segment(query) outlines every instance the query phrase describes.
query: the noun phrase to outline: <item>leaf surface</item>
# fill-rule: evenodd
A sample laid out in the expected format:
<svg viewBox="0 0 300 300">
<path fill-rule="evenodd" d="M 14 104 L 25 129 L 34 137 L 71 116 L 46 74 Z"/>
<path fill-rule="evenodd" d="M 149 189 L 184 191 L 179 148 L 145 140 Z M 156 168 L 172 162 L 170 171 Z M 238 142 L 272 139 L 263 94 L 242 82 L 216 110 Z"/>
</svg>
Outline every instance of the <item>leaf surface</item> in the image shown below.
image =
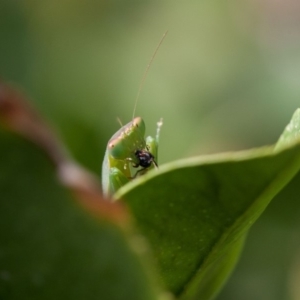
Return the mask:
<svg viewBox="0 0 300 300">
<path fill-rule="evenodd" d="M 275 152 L 273 147 L 267 147 L 239 152 L 202 157 L 197 157 L 174 162 L 160 167 L 158 171 L 152 171 L 125 186 L 119 190 L 115 197 L 121 199 L 127 203 L 136 219 L 139 227 L 150 242 L 159 266 L 161 275 L 167 287 L 181 299 L 211 299 L 225 282 L 236 262 L 247 231 L 264 210 L 272 199 L 294 176 L 300 168 L 300 144 L 296 142 L 299 134 L 299 111 L 297 111 L 288 127 L 289 131 L 288 138 L 285 130 Z"/>
</svg>

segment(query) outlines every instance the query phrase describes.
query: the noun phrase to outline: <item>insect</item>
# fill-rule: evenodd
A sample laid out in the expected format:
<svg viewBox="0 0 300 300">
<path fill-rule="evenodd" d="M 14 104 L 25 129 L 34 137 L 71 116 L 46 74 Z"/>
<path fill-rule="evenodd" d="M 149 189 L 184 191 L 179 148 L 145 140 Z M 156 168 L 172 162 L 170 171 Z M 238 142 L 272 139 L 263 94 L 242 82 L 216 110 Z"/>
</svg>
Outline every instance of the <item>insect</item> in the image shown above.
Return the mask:
<svg viewBox="0 0 300 300">
<path fill-rule="evenodd" d="M 102 187 L 104 195 L 107 196 L 114 194 L 118 189 L 133 179 L 145 173 L 150 169 L 157 168 L 157 158 L 159 139 L 160 130 L 163 123 L 161 119 L 157 124 L 157 130 L 155 138 L 149 136 L 145 139 L 145 123 L 141 117 L 134 117 L 138 99 L 149 68 L 161 44 L 167 33 L 167 31 L 163 36 L 154 53 L 147 67 L 139 88 L 135 103 L 132 121 L 122 127 L 112 136 L 108 142 L 102 166 Z"/>
</svg>

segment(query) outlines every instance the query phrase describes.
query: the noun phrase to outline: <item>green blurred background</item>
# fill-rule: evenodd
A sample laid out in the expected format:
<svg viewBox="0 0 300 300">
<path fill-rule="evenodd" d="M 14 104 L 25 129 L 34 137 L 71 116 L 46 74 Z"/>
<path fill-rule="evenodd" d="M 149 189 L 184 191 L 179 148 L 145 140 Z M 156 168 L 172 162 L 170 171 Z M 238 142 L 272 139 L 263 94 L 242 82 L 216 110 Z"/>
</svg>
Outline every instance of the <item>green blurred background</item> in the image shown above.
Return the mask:
<svg viewBox="0 0 300 300">
<path fill-rule="evenodd" d="M 117 117 L 125 124 L 132 118 L 134 102 L 143 73 L 163 33 L 170 30 L 151 67 L 137 107 L 136 115 L 142 116 L 146 123 L 148 133 L 154 136 L 158 119 L 164 117 L 159 153 L 159 164 L 181 158 L 202 154 L 245 149 L 275 143 L 296 108 L 300 106 L 300 6 L 297 0 L 277 1 L 236 1 L 138 1 L 54 0 L 34 1 L 0 0 L 0 77 L 22 88 L 66 144 L 74 157 L 83 165 L 100 176 L 101 165 L 107 141 L 118 128 Z M 275 300 L 300 299 L 300 292 L 297 287 L 300 282 L 300 214 L 299 175 L 273 202 L 251 231 L 239 264 L 218 300 L 241 299 Z"/>
</svg>

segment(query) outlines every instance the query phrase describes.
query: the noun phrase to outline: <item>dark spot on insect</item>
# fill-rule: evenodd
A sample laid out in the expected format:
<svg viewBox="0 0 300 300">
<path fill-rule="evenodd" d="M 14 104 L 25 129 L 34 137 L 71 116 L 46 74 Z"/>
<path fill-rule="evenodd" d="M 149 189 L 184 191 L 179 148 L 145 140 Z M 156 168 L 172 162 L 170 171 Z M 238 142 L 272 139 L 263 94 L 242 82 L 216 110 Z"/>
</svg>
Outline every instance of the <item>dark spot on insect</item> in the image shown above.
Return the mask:
<svg viewBox="0 0 300 300">
<path fill-rule="evenodd" d="M 133 175 L 132 179 L 136 178 L 138 174 L 151 166 L 151 164 L 154 164 L 155 167 L 158 168 L 158 166 L 154 158 L 154 157 L 149 151 L 145 150 L 136 150 L 135 152 L 135 156 L 137 157 L 139 162 L 137 163 L 132 166 L 136 168 L 140 166 L 143 168 L 139 170 L 138 170 L 134 176 Z"/>
<path fill-rule="evenodd" d="M 150 167 L 152 163 L 157 167 L 157 163 L 155 162 L 154 157 L 149 151 L 145 150 L 136 150 L 135 152 L 135 156 L 138 158 L 139 162 L 138 164 L 134 165 L 134 167 L 138 167 L 140 166 L 145 169 L 146 168 Z"/>
</svg>

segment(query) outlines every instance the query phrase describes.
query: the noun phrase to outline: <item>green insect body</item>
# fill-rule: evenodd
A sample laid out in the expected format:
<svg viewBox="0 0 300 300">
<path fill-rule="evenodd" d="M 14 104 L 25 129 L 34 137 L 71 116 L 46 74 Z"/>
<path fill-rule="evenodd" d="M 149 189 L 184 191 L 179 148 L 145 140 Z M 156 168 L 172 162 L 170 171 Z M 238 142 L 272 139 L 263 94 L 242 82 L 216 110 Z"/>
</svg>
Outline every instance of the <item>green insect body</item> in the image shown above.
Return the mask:
<svg viewBox="0 0 300 300">
<path fill-rule="evenodd" d="M 155 139 L 149 136 L 145 140 L 145 123 L 141 117 L 135 117 L 132 121 L 125 125 L 112 136 L 108 143 L 102 167 L 102 187 L 104 195 L 107 196 L 114 194 L 118 189 L 136 177 L 144 174 L 150 169 L 157 167 L 157 153 L 160 129 L 162 125 L 162 118 L 157 124 L 157 131 Z M 160 41 L 147 67 L 141 82 L 137 95 L 133 112 L 133 116 L 134 116 L 139 96 L 147 75 L 148 71 L 155 56 L 167 33 L 165 32 Z M 135 169 L 140 167 L 140 170 Z"/>
<path fill-rule="evenodd" d="M 113 194 L 121 187 L 136 177 L 145 173 L 150 169 L 157 167 L 157 153 L 160 128 L 162 124 L 162 121 L 158 122 L 157 134 L 155 138 L 149 136 L 145 140 L 145 123 L 141 117 L 137 117 L 117 131 L 108 142 L 102 168 L 102 184 L 104 195 L 108 196 Z M 138 166 L 141 169 L 137 170 Z"/>
</svg>

